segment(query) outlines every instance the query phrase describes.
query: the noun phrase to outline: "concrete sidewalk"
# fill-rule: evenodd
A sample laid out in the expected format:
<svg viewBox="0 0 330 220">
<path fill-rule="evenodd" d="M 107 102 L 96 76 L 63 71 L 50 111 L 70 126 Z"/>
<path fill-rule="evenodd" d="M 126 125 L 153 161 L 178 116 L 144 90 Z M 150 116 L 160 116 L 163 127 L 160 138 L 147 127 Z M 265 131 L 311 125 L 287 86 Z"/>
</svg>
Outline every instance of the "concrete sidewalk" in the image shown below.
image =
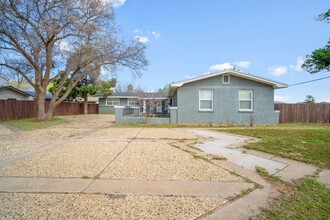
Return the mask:
<svg viewBox="0 0 330 220">
<path fill-rule="evenodd" d="M 243 149 L 239 147 L 244 145 L 253 138 L 230 134 L 213 131 L 202 130 L 196 129 L 190 129 L 188 130 L 198 135 L 210 137 L 213 139 L 200 144 L 195 145 L 203 151 L 210 154 L 219 155 L 225 157 L 229 161 L 242 167 L 249 170 L 254 171 L 256 167 L 260 167 L 264 168 L 272 175 L 279 176 L 283 181 L 291 182 L 297 179 L 301 178 L 305 176 L 314 174 L 317 169 L 313 166 L 308 164 L 299 162 L 292 160 L 279 157 L 269 154 L 261 152 L 250 150 Z"/>
<path fill-rule="evenodd" d="M 242 191 L 254 188 L 254 184 L 245 182 L 207 181 L 185 181 L 169 180 L 159 181 L 137 180 L 122 180 L 100 179 L 89 179 L 67 178 L 30 178 L 0 177 L 0 192 L 7 192 L 50 193 L 91 193 L 114 194 L 127 195 L 180 196 L 213 197 L 230 198 L 240 194 Z"/>
</svg>

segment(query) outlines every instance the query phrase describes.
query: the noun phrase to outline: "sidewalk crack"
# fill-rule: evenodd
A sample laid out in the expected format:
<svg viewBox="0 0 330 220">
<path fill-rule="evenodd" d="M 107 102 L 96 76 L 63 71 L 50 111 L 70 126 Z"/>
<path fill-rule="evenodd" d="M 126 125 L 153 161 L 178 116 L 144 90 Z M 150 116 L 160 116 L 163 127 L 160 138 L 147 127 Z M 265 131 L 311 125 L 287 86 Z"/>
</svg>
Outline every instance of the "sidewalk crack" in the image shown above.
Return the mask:
<svg viewBox="0 0 330 220">
<path fill-rule="evenodd" d="M 129 140 L 129 141 L 117 155 L 102 169 L 98 174 L 93 177 L 93 181 L 90 182 L 82 191 L 82 192 L 86 192 L 86 190 L 88 190 L 93 183 L 98 179 L 100 179 L 100 177 L 109 166 L 124 152 L 133 141 L 137 139 L 137 136 L 141 133 L 144 128 L 141 128 L 141 129 L 134 137 Z"/>
</svg>

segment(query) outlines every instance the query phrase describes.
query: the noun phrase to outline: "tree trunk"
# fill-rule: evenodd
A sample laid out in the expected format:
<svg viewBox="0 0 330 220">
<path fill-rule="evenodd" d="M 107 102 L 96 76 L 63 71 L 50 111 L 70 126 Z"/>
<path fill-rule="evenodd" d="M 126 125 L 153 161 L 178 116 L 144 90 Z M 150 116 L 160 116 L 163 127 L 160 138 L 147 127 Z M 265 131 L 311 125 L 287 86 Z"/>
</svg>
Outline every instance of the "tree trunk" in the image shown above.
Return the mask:
<svg viewBox="0 0 330 220">
<path fill-rule="evenodd" d="M 88 104 L 87 97 L 84 97 L 84 114 L 88 114 Z"/>
<path fill-rule="evenodd" d="M 55 107 L 59 104 L 58 103 L 57 104 L 54 96 L 53 96 L 49 103 L 47 111 L 45 115 L 45 121 L 50 121 L 52 118 L 54 111 Z"/>
<path fill-rule="evenodd" d="M 49 104 L 47 111 L 45 115 L 45 121 L 50 121 L 52 117 L 53 113 L 54 110 L 57 105 L 56 106 L 55 101 L 54 97 L 53 97 Z"/>
<path fill-rule="evenodd" d="M 37 102 L 37 121 L 44 121 L 46 117 L 45 110 L 45 93 L 44 95 L 41 91 L 37 92 L 36 100 Z"/>
<path fill-rule="evenodd" d="M 50 121 L 52 117 L 53 113 L 53 110 L 49 111 L 49 109 L 45 115 L 45 121 Z"/>
</svg>

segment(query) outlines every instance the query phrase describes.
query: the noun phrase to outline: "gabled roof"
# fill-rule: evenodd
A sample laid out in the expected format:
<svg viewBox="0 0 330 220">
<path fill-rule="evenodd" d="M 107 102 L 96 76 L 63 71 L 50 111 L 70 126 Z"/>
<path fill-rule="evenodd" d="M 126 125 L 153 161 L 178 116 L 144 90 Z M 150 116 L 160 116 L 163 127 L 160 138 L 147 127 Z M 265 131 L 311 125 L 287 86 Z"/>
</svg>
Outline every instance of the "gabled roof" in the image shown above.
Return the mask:
<svg viewBox="0 0 330 220">
<path fill-rule="evenodd" d="M 11 86 L 0 86 L 0 91 L 3 90 L 12 90 L 22 95 L 27 97 L 32 96 L 26 92 Z"/>
<path fill-rule="evenodd" d="M 36 98 L 36 94 L 35 91 L 22 91 L 30 95 L 31 97 Z M 52 94 L 50 93 L 46 93 L 45 99 L 48 100 L 50 100 L 52 98 Z"/>
<path fill-rule="evenodd" d="M 181 87 L 185 84 L 193 82 L 210 78 L 218 76 L 225 74 L 227 74 L 235 76 L 246 79 L 265 84 L 272 86 L 275 89 L 281 88 L 285 88 L 289 85 L 283 83 L 272 80 L 262 77 L 237 71 L 235 70 L 224 70 L 226 71 L 222 71 L 214 73 L 203 75 L 189 79 L 176 82 L 171 84 L 170 87 L 169 96 L 172 96 L 177 88 Z"/>
<path fill-rule="evenodd" d="M 27 97 L 31 97 L 34 98 L 36 97 L 36 93 L 33 91 L 23 91 L 14 87 L 10 86 L 0 86 L 0 91 L 3 90 L 8 90 L 6 89 L 12 90 Z M 52 94 L 48 93 L 46 93 L 45 99 L 48 100 L 50 100 L 52 98 Z"/>
</svg>

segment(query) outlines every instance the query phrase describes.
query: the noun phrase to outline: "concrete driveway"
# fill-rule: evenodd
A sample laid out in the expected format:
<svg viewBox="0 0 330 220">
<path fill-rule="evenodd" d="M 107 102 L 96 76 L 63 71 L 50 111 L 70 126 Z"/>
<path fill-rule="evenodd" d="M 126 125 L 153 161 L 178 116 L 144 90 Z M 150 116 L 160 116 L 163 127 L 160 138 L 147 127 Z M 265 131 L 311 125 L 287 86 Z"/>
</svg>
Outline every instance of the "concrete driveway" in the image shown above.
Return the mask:
<svg viewBox="0 0 330 220">
<path fill-rule="evenodd" d="M 204 137 L 189 130 L 183 129 L 148 128 L 117 128 L 112 126 L 114 119 L 112 115 L 90 115 L 86 116 L 68 116 L 69 123 L 46 129 L 27 132 L 10 132 L 5 129 L 0 135 L 0 218 L 9 219 L 57 219 L 61 218 L 76 219 L 178 219 L 212 218 L 221 219 L 221 209 L 228 213 L 224 208 L 228 204 L 232 204 L 249 191 L 256 190 L 256 185 L 222 168 L 204 160 L 192 146 L 197 143 L 209 141 L 209 137 Z"/>
</svg>

